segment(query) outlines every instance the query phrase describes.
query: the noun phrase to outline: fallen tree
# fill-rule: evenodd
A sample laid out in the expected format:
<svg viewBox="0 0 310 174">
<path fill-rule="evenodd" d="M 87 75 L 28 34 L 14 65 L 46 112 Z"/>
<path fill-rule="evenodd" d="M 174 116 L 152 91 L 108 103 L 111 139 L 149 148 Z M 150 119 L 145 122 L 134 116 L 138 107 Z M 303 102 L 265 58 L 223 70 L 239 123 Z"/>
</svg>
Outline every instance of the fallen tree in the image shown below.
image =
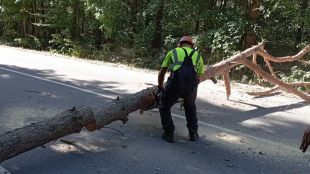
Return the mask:
<svg viewBox="0 0 310 174">
<path fill-rule="evenodd" d="M 49 142 L 70 134 L 80 132 L 85 127 L 91 131 L 101 128 L 115 121 L 121 120 L 122 122 L 126 123 L 130 113 L 140 109 L 144 110 L 154 108 L 154 102 L 156 102 L 154 94 L 158 87 L 154 87 L 148 88 L 134 94 L 129 95 L 123 98 L 118 98 L 103 106 L 102 106 L 98 112 L 94 113 L 92 108 L 86 107 L 73 108 L 63 112 L 51 119 L 13 130 L 0 135 L 0 162 L 11 158 L 17 155 L 43 145 Z M 240 64 L 243 64 L 253 70 L 261 77 L 265 78 L 272 83 L 278 85 L 280 89 L 290 92 L 297 95 L 303 99 L 309 102 L 310 98 L 309 96 L 298 91 L 290 85 L 288 85 L 259 68 L 253 63 L 247 59 L 249 56 L 258 54 L 263 48 L 263 43 L 261 43 L 233 56 L 226 60 L 222 61 L 207 68 L 203 76 L 203 80 L 209 79 L 218 75 L 223 75 L 225 81 L 227 92 L 227 97 L 228 99 L 230 94 L 229 75 L 229 70 L 234 67 Z M 310 45 L 306 48 L 309 50 Z"/>
<path fill-rule="evenodd" d="M 230 84 L 229 79 L 229 70 L 237 65 L 243 64 L 250 69 L 255 72 L 258 78 L 263 78 L 270 83 L 276 85 L 277 87 L 271 90 L 265 92 L 259 93 L 249 93 L 247 94 L 258 96 L 263 96 L 271 93 L 279 89 L 286 92 L 296 95 L 301 98 L 307 102 L 310 102 L 310 96 L 295 89 L 296 86 L 304 86 L 306 87 L 310 85 L 306 82 L 294 84 L 286 83 L 278 79 L 276 75 L 270 62 L 275 62 L 280 63 L 287 62 L 298 61 L 306 54 L 310 51 L 310 45 L 308 45 L 297 54 L 293 56 L 279 57 L 274 57 L 267 52 L 264 48 L 264 45 L 261 43 L 256 46 L 252 47 L 253 49 L 249 49 L 245 51 L 235 55 L 228 59 L 218 63 L 208 68 L 211 68 L 204 73 L 204 79 L 207 79 L 218 73 L 222 75 L 225 83 L 227 99 L 229 99 L 231 92 Z M 261 68 L 257 65 L 257 59 L 258 55 L 262 56 L 271 74 L 270 74 Z M 252 62 L 247 59 L 251 54 L 253 57 Z M 215 71 L 216 73 L 212 73 Z"/>
<path fill-rule="evenodd" d="M 120 120 L 126 123 L 128 114 L 139 109 L 148 107 L 152 105 L 154 101 L 154 97 L 153 92 L 155 87 L 149 88 L 128 96 L 121 99 L 116 99 L 102 107 L 98 112 L 94 113 L 92 108 L 85 107 L 73 108 L 63 112 L 51 119 L 13 130 L 0 135 L 0 162 L 4 161 L 17 155 L 43 145 L 49 142 L 73 133 L 78 133 L 85 127 L 89 130 L 99 129 L 115 121 Z"/>
</svg>

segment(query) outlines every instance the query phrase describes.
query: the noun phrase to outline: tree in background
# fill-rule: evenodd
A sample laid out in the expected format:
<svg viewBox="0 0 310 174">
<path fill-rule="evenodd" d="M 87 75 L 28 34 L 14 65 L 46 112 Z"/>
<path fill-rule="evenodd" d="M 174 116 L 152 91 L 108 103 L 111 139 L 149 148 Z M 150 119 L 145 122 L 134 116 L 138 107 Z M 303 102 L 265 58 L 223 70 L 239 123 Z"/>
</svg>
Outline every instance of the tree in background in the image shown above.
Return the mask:
<svg viewBox="0 0 310 174">
<path fill-rule="evenodd" d="M 268 51 L 275 55 L 283 55 L 294 54 L 310 41 L 310 13 L 308 0 L 173 0 L 169 1 L 163 0 L 14 0 L 0 0 L 0 36 L 2 41 L 11 44 L 30 48 L 55 51 L 60 53 L 95 59 L 119 62 L 156 69 L 161 62 L 160 57 L 167 50 L 175 46 L 179 38 L 184 34 L 188 34 L 194 37 L 208 64 L 220 61 L 240 51 L 253 45 L 262 40 L 266 40 Z M 279 70 L 290 71 L 291 66 L 276 66 Z M 301 71 L 307 71 L 307 66 L 298 66 Z"/>
</svg>

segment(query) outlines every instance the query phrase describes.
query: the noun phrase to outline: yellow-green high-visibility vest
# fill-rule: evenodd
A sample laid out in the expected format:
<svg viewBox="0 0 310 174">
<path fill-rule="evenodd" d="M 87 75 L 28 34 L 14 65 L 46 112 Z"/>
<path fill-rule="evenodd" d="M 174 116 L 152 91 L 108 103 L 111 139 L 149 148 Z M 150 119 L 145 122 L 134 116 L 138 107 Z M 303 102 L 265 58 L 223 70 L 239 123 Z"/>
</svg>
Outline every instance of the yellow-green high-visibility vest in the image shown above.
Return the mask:
<svg viewBox="0 0 310 174">
<path fill-rule="evenodd" d="M 163 62 L 161 67 L 170 67 L 171 71 L 175 71 L 179 69 L 181 66 L 186 56 L 184 49 L 187 53 L 187 55 L 191 55 L 190 54 L 193 50 L 193 49 L 188 47 L 184 47 L 182 48 L 178 47 L 168 52 Z M 198 75 L 202 75 L 204 72 L 204 66 L 202 57 L 199 52 L 195 50 L 191 58 L 192 58 L 192 62 L 196 71 Z"/>
</svg>

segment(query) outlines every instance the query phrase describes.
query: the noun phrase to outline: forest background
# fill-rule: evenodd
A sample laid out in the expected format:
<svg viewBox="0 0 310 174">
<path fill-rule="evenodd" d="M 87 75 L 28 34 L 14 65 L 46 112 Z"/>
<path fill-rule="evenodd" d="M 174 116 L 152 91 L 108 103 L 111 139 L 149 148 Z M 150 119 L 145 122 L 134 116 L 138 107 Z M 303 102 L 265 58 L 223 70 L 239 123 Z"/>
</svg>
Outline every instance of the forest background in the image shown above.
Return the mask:
<svg viewBox="0 0 310 174">
<path fill-rule="evenodd" d="M 158 69 L 166 52 L 176 46 L 179 38 L 185 34 L 194 37 L 197 46 L 203 55 L 206 64 L 210 65 L 225 59 L 264 40 L 266 44 L 265 48 L 274 56 L 285 56 L 295 54 L 310 42 L 310 0 L 167 0 L 0 0 L 0 43 L 33 49 L 49 51 L 78 57 L 126 64 L 133 66 L 154 69 Z M 290 63 L 272 64 L 278 77 L 287 82 L 310 82 L 310 56 L 308 55 L 301 61 Z M 232 78 L 241 82 L 254 83 L 258 82 L 253 73 L 242 65 L 231 72 Z M 258 59 L 258 64 L 267 69 L 262 59 Z"/>
</svg>

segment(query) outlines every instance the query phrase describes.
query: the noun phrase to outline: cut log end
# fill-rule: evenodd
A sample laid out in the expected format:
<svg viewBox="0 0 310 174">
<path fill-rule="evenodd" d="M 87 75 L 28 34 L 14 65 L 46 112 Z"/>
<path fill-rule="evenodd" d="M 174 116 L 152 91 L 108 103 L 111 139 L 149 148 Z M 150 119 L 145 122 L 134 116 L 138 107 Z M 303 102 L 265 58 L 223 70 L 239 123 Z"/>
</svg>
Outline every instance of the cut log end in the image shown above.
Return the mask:
<svg viewBox="0 0 310 174">
<path fill-rule="evenodd" d="M 95 131 L 97 128 L 97 124 L 95 120 L 92 121 L 86 125 L 85 126 L 86 129 L 91 132 Z"/>
</svg>

